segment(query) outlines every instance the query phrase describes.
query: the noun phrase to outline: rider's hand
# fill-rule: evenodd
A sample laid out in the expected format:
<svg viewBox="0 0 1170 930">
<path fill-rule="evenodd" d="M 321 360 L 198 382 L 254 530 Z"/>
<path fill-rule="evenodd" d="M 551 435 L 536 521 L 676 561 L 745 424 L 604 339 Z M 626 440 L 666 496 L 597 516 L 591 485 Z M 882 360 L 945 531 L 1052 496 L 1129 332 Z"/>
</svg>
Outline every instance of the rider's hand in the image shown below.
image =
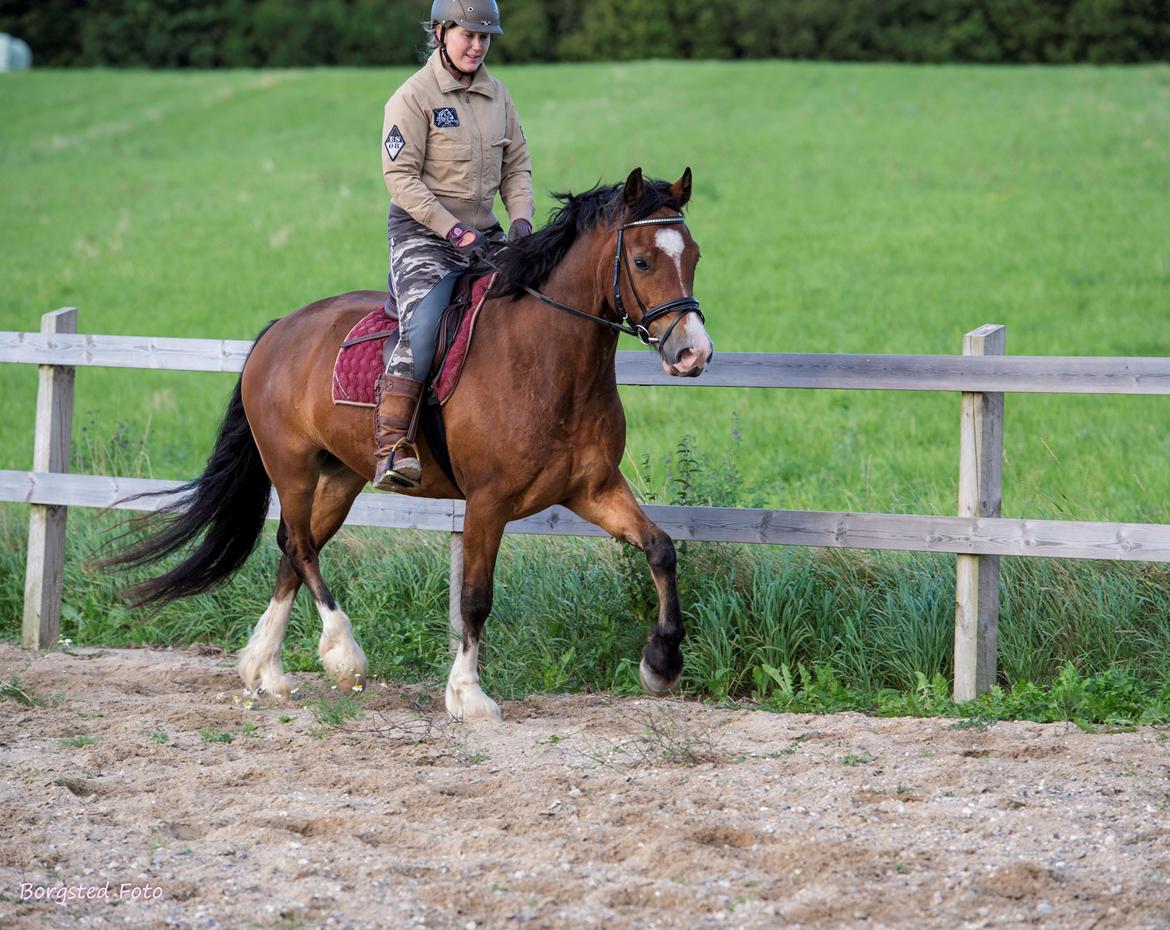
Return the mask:
<svg viewBox="0 0 1170 930">
<path fill-rule="evenodd" d="M 449 242 L 462 254 L 474 255 L 481 251 L 485 241 L 484 234 L 472 227 L 457 222 L 446 235 Z"/>
<path fill-rule="evenodd" d="M 507 237 L 508 242 L 514 242 L 532 234 L 533 230 L 531 222 L 526 219 L 521 218 L 513 221 L 510 225 Z"/>
</svg>

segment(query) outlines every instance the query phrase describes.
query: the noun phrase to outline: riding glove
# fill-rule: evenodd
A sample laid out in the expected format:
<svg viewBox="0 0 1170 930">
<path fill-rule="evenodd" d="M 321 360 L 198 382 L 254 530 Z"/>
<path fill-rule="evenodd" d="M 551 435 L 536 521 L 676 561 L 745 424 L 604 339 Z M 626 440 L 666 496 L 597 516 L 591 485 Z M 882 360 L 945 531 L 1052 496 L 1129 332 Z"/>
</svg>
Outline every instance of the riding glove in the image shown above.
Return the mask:
<svg viewBox="0 0 1170 930">
<path fill-rule="evenodd" d="M 482 251 L 484 243 L 484 234 L 473 227 L 467 226 L 461 223 L 456 223 L 447 234 L 446 239 L 462 254 L 475 255 Z M 469 234 L 473 235 L 471 239 L 463 244 L 460 242 Z"/>
<path fill-rule="evenodd" d="M 521 218 L 513 221 L 510 225 L 507 237 L 508 242 L 514 242 L 532 234 L 533 230 L 531 222 L 526 219 Z"/>
</svg>

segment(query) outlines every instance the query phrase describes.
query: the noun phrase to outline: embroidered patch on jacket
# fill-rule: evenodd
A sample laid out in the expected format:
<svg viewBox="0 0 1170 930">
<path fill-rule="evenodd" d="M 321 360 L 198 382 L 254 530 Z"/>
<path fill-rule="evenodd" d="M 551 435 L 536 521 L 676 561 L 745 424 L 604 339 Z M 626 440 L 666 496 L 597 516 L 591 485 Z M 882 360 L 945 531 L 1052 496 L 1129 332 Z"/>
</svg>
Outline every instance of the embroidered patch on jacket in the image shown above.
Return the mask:
<svg viewBox="0 0 1170 930">
<path fill-rule="evenodd" d="M 405 145 L 405 141 L 403 136 L 397 126 L 395 125 L 387 136 L 384 143 L 387 152 L 391 160 L 396 160 L 397 156 Z"/>
<path fill-rule="evenodd" d="M 434 126 L 441 128 L 460 127 L 460 122 L 454 107 L 433 108 L 434 120 Z"/>
</svg>

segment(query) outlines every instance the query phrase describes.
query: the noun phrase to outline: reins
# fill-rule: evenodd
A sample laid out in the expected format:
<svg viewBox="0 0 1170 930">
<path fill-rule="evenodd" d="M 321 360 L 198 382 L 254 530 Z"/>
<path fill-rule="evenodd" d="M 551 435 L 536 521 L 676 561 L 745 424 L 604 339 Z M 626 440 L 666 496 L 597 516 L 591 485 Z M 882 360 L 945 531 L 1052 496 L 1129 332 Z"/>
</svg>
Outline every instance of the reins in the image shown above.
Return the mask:
<svg viewBox="0 0 1170 930">
<path fill-rule="evenodd" d="M 616 322 L 564 304 L 528 286 L 522 287 L 529 295 L 550 306 L 562 311 L 591 321 L 616 332 L 634 336 L 645 345 L 660 352 L 677 324 L 689 313 L 697 314 L 701 322 L 706 322 L 698 301 L 694 296 L 681 296 L 651 308 L 647 307 L 637 290 L 626 261 L 626 278 L 642 315 L 639 322 L 634 323 L 626 311 L 620 289 L 621 270 L 626 256 L 624 240 L 624 230 L 633 227 L 682 224 L 686 221 L 682 215 L 632 221 L 618 226 L 613 279 L 614 307 L 621 315 L 621 322 Z M 650 335 L 648 326 L 656 320 L 671 312 L 679 313 L 661 338 Z M 490 260 L 485 258 L 484 263 L 499 270 Z"/>
</svg>

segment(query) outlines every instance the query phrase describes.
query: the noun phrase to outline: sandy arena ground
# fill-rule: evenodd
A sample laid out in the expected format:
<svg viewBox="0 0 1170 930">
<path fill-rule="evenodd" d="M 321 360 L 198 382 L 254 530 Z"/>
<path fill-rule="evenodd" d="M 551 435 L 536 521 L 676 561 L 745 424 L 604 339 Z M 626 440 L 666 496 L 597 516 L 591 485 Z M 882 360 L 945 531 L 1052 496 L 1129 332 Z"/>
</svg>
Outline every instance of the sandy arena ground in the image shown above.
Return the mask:
<svg viewBox="0 0 1170 930">
<path fill-rule="evenodd" d="M 0 643 L 0 678 L 50 701 L 45 707 L 0 702 L 0 928 L 190 927 L 195 928 L 666 928 L 1170 928 L 1170 734 L 1157 730 L 1094 735 L 1061 725 L 999 723 L 985 729 L 956 728 L 953 721 L 788 715 L 716 709 L 688 702 L 597 696 L 537 696 L 503 705 L 504 725 L 450 724 L 438 689 L 389 684 L 368 689 L 363 719 L 319 724 L 311 697 L 285 706 L 243 707 L 232 658 L 210 649 L 138 650 L 77 649 L 34 657 Z M 48 894 L 94 894 L 80 900 L 20 900 Z M 294 675 L 310 695 L 321 679 Z M 231 742 L 209 741 L 200 732 L 232 734 Z"/>
</svg>

